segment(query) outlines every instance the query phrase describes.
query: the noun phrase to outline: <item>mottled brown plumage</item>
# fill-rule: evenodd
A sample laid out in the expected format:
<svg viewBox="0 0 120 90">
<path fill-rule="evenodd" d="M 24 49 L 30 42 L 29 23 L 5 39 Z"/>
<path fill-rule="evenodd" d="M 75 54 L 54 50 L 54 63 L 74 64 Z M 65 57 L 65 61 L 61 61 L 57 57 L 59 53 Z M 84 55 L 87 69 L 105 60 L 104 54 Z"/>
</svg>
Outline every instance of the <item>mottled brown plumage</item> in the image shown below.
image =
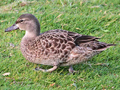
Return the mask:
<svg viewBox="0 0 120 90">
<path fill-rule="evenodd" d="M 59 66 L 71 66 L 75 64 L 78 64 L 84 61 L 86 61 L 88 60 L 95 55 L 103 51 L 109 47 L 112 46 L 114 46 L 114 44 L 108 44 L 101 42 L 98 41 L 96 37 L 83 35 L 76 33 L 64 30 L 60 30 L 58 29 L 54 30 L 50 30 L 41 34 L 40 33 L 40 26 L 38 21 L 34 15 L 30 14 L 24 14 L 19 17 L 14 25 L 7 29 L 5 30 L 7 31 L 16 30 L 14 29 L 26 30 L 26 34 L 25 35 L 22 39 L 21 44 L 21 50 L 24 57 L 31 62 L 38 64 L 49 65 L 53 66 L 53 68 L 47 70 L 41 69 L 40 70 L 48 72 L 50 72 L 54 70 Z M 70 72 L 73 72 L 73 69 L 70 67 Z"/>
</svg>

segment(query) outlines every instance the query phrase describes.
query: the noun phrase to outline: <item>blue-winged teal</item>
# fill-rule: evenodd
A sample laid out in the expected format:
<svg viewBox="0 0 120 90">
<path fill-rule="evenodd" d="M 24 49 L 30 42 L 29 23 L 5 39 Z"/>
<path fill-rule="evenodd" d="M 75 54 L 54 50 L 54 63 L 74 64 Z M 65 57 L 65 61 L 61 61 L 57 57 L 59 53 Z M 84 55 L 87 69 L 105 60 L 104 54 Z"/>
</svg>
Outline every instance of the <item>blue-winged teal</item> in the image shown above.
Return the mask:
<svg viewBox="0 0 120 90">
<path fill-rule="evenodd" d="M 18 29 L 23 30 L 27 31 L 26 32 L 21 42 L 21 51 L 24 57 L 31 62 L 38 64 L 49 65 L 53 66 L 54 67 L 47 70 L 46 70 L 39 68 L 39 70 L 46 72 L 51 72 L 58 68 L 56 67 L 63 66 L 70 66 L 69 71 L 72 72 L 73 72 L 73 70 L 72 65 L 81 63 L 81 62 L 89 60 L 90 58 L 99 53 L 105 50 L 111 46 L 114 46 L 114 44 L 107 44 L 103 42 L 99 42 L 96 37 L 91 36 L 83 35 L 77 33 L 64 30 L 57 29 L 48 31 L 40 34 L 40 26 L 39 22 L 35 16 L 31 14 L 22 14 L 17 20 L 14 25 L 6 29 L 5 32 L 7 32 Z"/>
</svg>

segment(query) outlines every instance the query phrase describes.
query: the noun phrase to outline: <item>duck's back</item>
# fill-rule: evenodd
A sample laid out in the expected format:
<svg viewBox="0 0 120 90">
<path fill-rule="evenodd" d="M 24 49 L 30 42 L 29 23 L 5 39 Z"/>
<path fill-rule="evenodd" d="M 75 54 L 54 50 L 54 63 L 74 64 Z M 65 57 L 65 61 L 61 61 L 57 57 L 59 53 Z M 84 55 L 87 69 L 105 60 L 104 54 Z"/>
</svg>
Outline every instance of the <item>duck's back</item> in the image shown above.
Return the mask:
<svg viewBox="0 0 120 90">
<path fill-rule="evenodd" d="M 24 37 L 21 42 L 21 49 L 22 53 L 26 59 L 30 61 L 31 62 L 39 64 L 50 65 L 54 66 L 55 65 L 59 65 L 64 66 L 74 64 L 81 63 L 79 62 L 85 61 L 96 54 L 102 51 L 97 51 L 97 49 L 107 47 L 107 43 L 105 46 L 105 43 L 101 43 L 96 40 L 97 38 L 91 36 L 87 36 L 81 35 L 77 33 L 67 31 L 63 30 L 52 30 L 45 32 L 34 38 L 30 39 Z"/>
</svg>

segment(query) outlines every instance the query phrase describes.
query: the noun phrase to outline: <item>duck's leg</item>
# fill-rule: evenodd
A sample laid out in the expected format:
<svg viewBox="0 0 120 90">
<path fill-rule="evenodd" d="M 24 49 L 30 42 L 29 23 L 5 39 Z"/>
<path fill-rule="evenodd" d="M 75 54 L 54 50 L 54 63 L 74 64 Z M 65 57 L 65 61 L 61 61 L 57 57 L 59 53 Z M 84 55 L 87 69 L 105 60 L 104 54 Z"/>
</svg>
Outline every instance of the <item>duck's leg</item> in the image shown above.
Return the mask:
<svg viewBox="0 0 120 90">
<path fill-rule="evenodd" d="M 74 70 L 72 66 L 70 66 L 69 69 L 69 73 L 71 73 L 78 72 Z"/>
<path fill-rule="evenodd" d="M 51 72 L 57 69 L 57 66 L 53 66 L 52 68 L 46 70 L 41 68 L 37 68 L 34 70 L 39 70 L 45 72 Z"/>
<path fill-rule="evenodd" d="M 70 66 L 69 69 L 69 73 L 73 73 L 74 71 L 72 66 Z"/>
</svg>

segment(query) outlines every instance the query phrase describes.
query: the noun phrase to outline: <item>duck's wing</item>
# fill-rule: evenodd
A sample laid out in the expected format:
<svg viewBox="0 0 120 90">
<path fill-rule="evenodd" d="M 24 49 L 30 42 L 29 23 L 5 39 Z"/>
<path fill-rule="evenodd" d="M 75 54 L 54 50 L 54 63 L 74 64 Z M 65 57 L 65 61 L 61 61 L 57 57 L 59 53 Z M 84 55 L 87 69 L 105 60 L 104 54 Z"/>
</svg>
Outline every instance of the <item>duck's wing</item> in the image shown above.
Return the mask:
<svg viewBox="0 0 120 90">
<path fill-rule="evenodd" d="M 115 46 L 115 44 L 108 44 L 103 42 L 99 42 L 98 39 L 100 39 L 100 38 L 92 36 L 77 34 L 79 33 L 71 32 L 70 31 L 55 29 L 57 30 L 51 30 L 44 33 L 55 33 L 56 32 L 60 34 L 65 35 L 65 37 L 69 40 L 73 41 L 76 46 L 84 47 L 86 47 L 84 48 L 89 47 L 94 50 L 101 50 L 101 51 L 106 49 L 110 47 L 111 46 Z"/>
</svg>

